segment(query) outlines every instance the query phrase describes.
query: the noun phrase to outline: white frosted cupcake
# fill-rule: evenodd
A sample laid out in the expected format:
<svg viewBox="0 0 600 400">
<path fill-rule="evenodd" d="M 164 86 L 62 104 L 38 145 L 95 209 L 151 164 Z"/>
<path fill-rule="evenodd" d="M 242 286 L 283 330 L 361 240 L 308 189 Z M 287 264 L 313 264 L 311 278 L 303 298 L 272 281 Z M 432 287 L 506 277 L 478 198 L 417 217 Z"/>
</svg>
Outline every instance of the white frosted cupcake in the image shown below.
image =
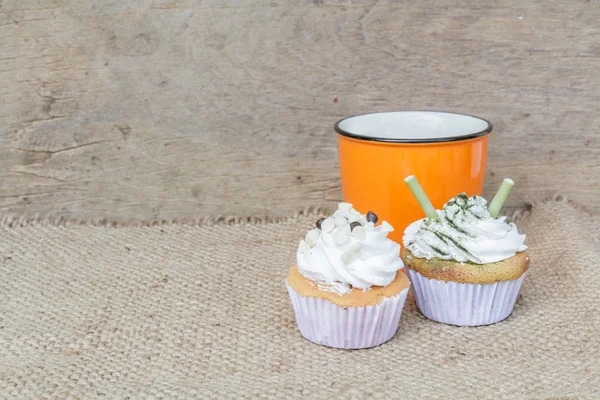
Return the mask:
<svg viewBox="0 0 600 400">
<path fill-rule="evenodd" d="M 399 256 L 400 246 L 386 237 L 394 229 L 385 221 L 376 226 L 378 219 L 372 211 L 363 216 L 348 203 L 340 203 L 337 211 L 330 218 L 321 218 L 317 223 L 317 228 L 310 231 L 300 243 L 297 253 L 297 265 L 290 270 L 286 283 L 300 332 L 307 339 L 315 343 L 338 348 L 354 349 L 376 346 L 388 340 L 396 333 L 409 285 L 408 279 L 402 270 L 403 264 Z"/>
<path fill-rule="evenodd" d="M 404 249 L 401 254 L 407 274 L 413 286 L 413 292 L 419 309 L 426 317 L 441 322 L 456 325 L 471 326 L 492 324 L 508 317 L 512 311 L 519 291 L 530 262 L 524 243 L 525 235 L 520 234 L 515 224 L 502 217 L 498 218 L 491 215 L 485 199 L 479 196 L 468 197 L 463 193 L 448 201 L 441 210 L 437 210 L 433 216 L 414 222 L 406 228 L 403 238 Z"/>
</svg>

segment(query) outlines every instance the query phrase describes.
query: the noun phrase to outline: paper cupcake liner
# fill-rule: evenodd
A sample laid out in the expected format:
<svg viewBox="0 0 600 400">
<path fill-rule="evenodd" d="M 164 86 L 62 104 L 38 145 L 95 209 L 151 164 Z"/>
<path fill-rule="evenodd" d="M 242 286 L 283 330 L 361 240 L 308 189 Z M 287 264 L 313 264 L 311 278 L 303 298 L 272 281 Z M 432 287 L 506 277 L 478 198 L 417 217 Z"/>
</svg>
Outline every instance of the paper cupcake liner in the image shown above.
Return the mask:
<svg viewBox="0 0 600 400">
<path fill-rule="evenodd" d="M 315 343 L 327 346 L 346 349 L 356 349 L 372 347 L 383 343 L 392 338 L 397 331 L 403 306 L 408 292 L 408 287 L 392 298 L 384 298 L 378 305 L 361 307 L 341 307 L 327 300 L 311 297 L 304 297 L 285 282 L 290 296 L 298 327 L 302 335 L 308 340 Z"/>
<path fill-rule="evenodd" d="M 443 323 L 462 326 L 468 326 L 489 325 L 503 320 L 511 314 L 524 278 L 525 274 L 515 280 L 509 280 L 488 284 L 476 284 L 462 283 L 432 279 L 427 278 L 416 271 L 404 268 L 413 287 L 413 293 L 421 313 L 430 319 Z"/>
</svg>

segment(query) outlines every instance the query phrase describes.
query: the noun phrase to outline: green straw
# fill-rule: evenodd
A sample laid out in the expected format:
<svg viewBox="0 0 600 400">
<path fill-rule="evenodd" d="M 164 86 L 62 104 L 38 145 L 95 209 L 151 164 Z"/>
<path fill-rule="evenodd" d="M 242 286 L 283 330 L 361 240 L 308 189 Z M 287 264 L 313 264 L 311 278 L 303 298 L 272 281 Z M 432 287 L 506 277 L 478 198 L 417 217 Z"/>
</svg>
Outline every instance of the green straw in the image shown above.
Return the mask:
<svg viewBox="0 0 600 400">
<path fill-rule="evenodd" d="M 438 217 L 437 213 L 414 175 L 412 175 L 405 178 L 404 180 L 428 218 L 430 219 L 434 219 Z"/>
<path fill-rule="evenodd" d="M 514 181 L 509 178 L 505 178 L 502 183 L 498 191 L 488 207 L 488 211 L 493 218 L 497 218 L 498 215 L 511 190 L 514 185 Z"/>
</svg>

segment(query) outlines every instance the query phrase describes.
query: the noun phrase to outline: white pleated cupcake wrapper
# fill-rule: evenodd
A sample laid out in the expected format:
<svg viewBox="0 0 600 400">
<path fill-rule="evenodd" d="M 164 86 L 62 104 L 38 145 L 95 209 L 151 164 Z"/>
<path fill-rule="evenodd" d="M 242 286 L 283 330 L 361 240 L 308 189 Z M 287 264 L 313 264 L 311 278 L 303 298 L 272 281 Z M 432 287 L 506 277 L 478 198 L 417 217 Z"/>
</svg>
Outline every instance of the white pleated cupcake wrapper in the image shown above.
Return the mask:
<svg viewBox="0 0 600 400">
<path fill-rule="evenodd" d="M 516 280 L 510 280 L 487 284 L 472 284 L 430 279 L 416 271 L 404 268 L 413 287 L 413 293 L 421 313 L 430 319 L 443 323 L 462 326 L 475 326 L 492 324 L 503 320 L 511 314 L 524 278 L 525 274 Z"/>
<path fill-rule="evenodd" d="M 348 349 L 356 349 L 372 347 L 383 343 L 392 338 L 397 331 L 403 306 L 408 293 L 408 287 L 398 294 L 390 298 L 384 298 L 378 305 L 361 307 L 340 307 L 327 300 L 311 297 L 305 297 L 301 295 L 286 283 L 299 329 L 302 335 L 309 341 L 326 346 Z"/>
</svg>

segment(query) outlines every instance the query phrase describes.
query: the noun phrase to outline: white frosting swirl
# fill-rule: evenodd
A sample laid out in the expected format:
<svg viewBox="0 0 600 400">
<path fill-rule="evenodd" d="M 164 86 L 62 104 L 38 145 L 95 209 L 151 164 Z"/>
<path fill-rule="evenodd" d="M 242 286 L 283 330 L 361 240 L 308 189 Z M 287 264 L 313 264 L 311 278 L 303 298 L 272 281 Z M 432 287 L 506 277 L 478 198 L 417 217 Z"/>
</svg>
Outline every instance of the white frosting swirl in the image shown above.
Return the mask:
<svg viewBox="0 0 600 400">
<path fill-rule="evenodd" d="M 372 286 L 386 286 L 394 280 L 397 271 L 403 267 L 403 263 L 399 257 L 400 245 L 387 238 L 387 234 L 393 230 L 390 224 L 384 221 L 378 227 L 372 222 L 367 222 L 366 216 L 353 209 L 350 203 L 340 203 L 338 210 L 321 224 L 321 229 L 314 229 L 307 234 L 306 241 L 301 241 L 297 254 L 297 263 L 299 272 L 308 279 L 317 282 L 319 290 L 328 290 L 343 294 L 350 290 L 350 286 L 366 290 Z M 360 223 L 360 227 L 355 224 L 352 230 L 350 224 L 354 222 Z"/>
<path fill-rule="evenodd" d="M 484 264 L 496 262 L 507 259 L 528 248 L 524 244 L 526 235 L 520 235 L 514 223 L 506 221 L 506 217 L 494 218 L 488 212 L 486 200 L 479 196 L 467 197 L 464 192 L 448 201 L 441 210 L 437 211 L 439 218 L 418 220 L 407 227 L 403 237 L 403 244 L 415 257 L 428 259 L 435 258 L 464 262 L 468 261 L 477 264 Z"/>
</svg>

